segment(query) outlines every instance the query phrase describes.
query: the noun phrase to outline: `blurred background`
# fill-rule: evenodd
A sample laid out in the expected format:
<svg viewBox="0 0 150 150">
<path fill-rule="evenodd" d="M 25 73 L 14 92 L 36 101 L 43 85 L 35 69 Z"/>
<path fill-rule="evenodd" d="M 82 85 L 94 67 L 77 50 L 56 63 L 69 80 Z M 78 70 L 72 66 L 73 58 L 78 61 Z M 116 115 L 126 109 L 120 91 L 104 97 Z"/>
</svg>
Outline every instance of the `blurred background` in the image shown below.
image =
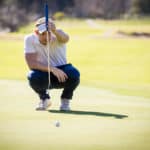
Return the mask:
<svg viewBox="0 0 150 150">
<path fill-rule="evenodd" d="M 123 19 L 133 17 L 139 17 L 148 16 L 150 13 L 150 1 L 148 0 L 91 0 L 48 0 L 51 16 L 58 19 L 62 19 L 64 17 L 68 17 L 89 18 L 94 18 L 113 19 Z M 12 0 L 0 0 L 0 30 L 11 31 L 15 31 L 21 26 L 26 24 L 34 19 L 39 18 L 37 17 L 43 16 L 44 11 L 42 5 L 43 7 L 44 0 Z"/>
</svg>

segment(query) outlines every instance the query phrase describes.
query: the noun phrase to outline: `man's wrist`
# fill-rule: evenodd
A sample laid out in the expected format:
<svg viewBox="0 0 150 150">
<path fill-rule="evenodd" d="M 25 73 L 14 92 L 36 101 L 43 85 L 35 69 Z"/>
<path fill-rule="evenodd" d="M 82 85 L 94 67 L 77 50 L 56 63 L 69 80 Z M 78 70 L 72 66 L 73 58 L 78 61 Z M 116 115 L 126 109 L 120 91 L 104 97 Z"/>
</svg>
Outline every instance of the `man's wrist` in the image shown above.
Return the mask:
<svg viewBox="0 0 150 150">
<path fill-rule="evenodd" d="M 57 29 L 53 31 L 52 31 L 54 35 L 58 36 L 59 35 L 59 31 Z"/>
<path fill-rule="evenodd" d="M 50 67 L 50 72 L 54 73 L 53 72 L 53 67 Z"/>
<path fill-rule="evenodd" d="M 53 74 L 55 67 L 50 67 L 50 72 L 52 72 Z"/>
</svg>

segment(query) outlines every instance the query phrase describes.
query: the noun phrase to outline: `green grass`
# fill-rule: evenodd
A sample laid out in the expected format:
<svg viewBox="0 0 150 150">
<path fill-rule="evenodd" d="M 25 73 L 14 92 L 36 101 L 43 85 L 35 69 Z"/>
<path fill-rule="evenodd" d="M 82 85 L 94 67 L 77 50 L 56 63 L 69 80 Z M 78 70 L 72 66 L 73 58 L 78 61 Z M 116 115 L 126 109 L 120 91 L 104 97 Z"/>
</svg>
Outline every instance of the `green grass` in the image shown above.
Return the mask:
<svg viewBox="0 0 150 150">
<path fill-rule="evenodd" d="M 53 104 L 49 112 L 38 112 L 34 110 L 38 98 L 28 86 L 26 81 L 4 80 L 0 82 L 1 86 L 0 105 L 0 149 L 11 150 L 24 150 L 28 149 L 39 150 L 43 149 L 46 150 L 50 149 L 57 150 L 59 149 L 64 150 L 81 150 L 121 150 L 119 149 L 128 150 L 149 150 L 150 146 L 149 142 L 150 138 L 150 131 L 149 127 L 150 123 L 150 101 L 144 98 L 132 96 L 123 96 L 107 91 L 91 88 L 81 86 L 77 89 L 71 106 L 74 111 L 70 113 L 61 113 L 58 111 L 60 102 L 59 97 L 62 91 L 58 90 L 51 91 L 52 100 Z M 58 120 L 62 124 L 58 129 L 54 124 Z"/>
<path fill-rule="evenodd" d="M 25 79 L 25 73 L 27 69 L 24 58 L 23 47 L 23 43 L 24 42 L 16 40 L 18 41 L 14 41 L 4 40 L 0 41 L 0 46 L 1 50 L 0 52 L 1 56 L 3 56 L 0 61 L 1 66 L 0 64 L 1 71 L 0 78 L 3 79 Z"/>
<path fill-rule="evenodd" d="M 69 54 L 69 61 L 73 60 L 74 64 L 75 64 L 80 68 L 81 72 L 81 81 L 85 84 L 92 85 L 101 88 L 103 87 L 118 91 L 122 93 L 127 93 L 127 88 L 131 90 L 130 94 L 141 94 L 145 96 L 149 96 L 150 85 L 149 87 L 150 80 L 149 75 L 150 77 L 150 57 L 149 44 L 150 40 L 140 39 L 99 39 L 91 40 L 93 39 L 85 40 L 80 40 L 82 39 L 70 42 L 69 49 L 70 49 Z M 74 60 L 74 56 L 78 56 L 76 60 Z M 83 45 L 87 45 L 86 47 Z"/>
</svg>

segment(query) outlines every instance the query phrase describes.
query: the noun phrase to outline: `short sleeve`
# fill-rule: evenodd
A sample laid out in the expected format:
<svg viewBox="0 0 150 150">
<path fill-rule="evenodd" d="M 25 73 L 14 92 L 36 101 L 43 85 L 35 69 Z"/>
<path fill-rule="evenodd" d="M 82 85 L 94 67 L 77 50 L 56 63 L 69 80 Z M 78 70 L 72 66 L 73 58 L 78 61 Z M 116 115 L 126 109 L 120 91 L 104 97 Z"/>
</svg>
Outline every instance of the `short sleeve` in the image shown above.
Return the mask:
<svg viewBox="0 0 150 150">
<path fill-rule="evenodd" d="M 30 35 L 26 36 L 25 35 L 24 42 L 24 53 L 35 53 L 36 52 L 34 46 L 34 44 L 32 36 L 28 36 Z"/>
</svg>

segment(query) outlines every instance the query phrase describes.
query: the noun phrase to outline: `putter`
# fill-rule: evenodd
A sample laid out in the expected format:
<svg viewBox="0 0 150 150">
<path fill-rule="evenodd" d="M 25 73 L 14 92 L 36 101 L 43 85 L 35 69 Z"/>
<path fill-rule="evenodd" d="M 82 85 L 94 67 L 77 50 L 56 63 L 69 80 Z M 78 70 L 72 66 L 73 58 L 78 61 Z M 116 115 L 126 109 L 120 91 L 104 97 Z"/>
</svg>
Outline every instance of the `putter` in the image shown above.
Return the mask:
<svg viewBox="0 0 150 150">
<path fill-rule="evenodd" d="M 44 6 L 45 12 L 45 22 L 47 33 L 47 54 L 48 68 L 48 90 L 49 92 L 49 88 L 51 84 L 50 75 L 50 57 L 49 52 L 50 46 L 50 42 L 49 31 L 50 33 L 49 28 L 49 13 L 48 6 L 48 2 L 49 1 L 45 0 L 45 8 Z"/>
</svg>

